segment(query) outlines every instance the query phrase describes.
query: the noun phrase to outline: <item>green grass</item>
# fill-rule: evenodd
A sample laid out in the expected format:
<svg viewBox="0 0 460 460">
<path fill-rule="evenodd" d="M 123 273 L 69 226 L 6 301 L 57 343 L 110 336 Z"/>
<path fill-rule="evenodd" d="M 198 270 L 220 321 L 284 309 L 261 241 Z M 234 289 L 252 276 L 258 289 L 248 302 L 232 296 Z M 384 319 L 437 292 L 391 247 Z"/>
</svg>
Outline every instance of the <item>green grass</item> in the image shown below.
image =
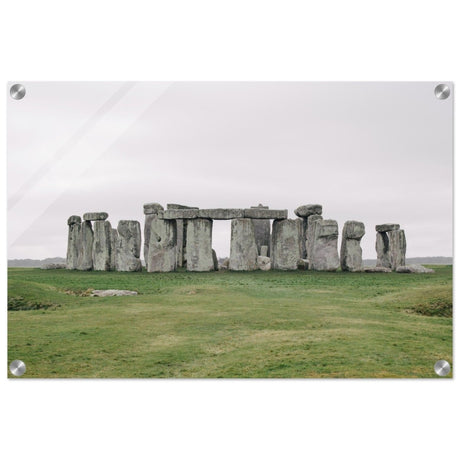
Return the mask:
<svg viewBox="0 0 460 460">
<path fill-rule="evenodd" d="M 8 311 L 8 362 L 18 358 L 26 362 L 27 372 L 22 378 L 41 377 L 256 377 L 365 377 L 437 377 L 432 368 L 436 360 L 445 359 L 452 364 L 452 266 L 438 266 L 435 274 L 276 272 L 155 273 L 84 272 L 13 268 L 9 269 L 9 303 L 17 309 Z M 94 298 L 84 294 L 90 289 L 134 289 L 141 295 L 130 297 Z"/>
</svg>

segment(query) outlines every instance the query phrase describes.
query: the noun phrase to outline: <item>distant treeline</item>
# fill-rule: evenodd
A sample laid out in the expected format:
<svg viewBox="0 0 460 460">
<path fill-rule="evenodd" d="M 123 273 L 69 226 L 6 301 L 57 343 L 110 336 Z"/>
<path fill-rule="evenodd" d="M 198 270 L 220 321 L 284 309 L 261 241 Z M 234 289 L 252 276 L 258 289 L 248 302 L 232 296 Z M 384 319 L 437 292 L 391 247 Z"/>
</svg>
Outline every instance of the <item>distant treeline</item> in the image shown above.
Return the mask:
<svg viewBox="0 0 460 460">
<path fill-rule="evenodd" d="M 8 260 L 8 267 L 24 267 L 39 268 L 45 264 L 65 264 L 67 259 L 60 257 L 56 257 L 54 258 L 47 258 L 42 260 L 30 259 L 16 259 Z M 440 256 L 438 257 L 424 257 L 406 258 L 406 264 L 416 264 L 439 265 L 452 265 L 453 257 L 444 257 Z M 362 263 L 366 266 L 375 266 L 376 262 L 376 259 L 365 259 Z M 219 259 L 220 262 L 225 259 Z"/>
<path fill-rule="evenodd" d="M 18 259 L 8 260 L 8 267 L 39 268 L 45 264 L 65 264 L 67 259 L 60 257 L 55 257 L 53 258 L 47 258 L 42 260 L 30 259 Z"/>
<path fill-rule="evenodd" d="M 441 265 L 452 265 L 453 261 L 453 257 L 447 257 L 440 256 L 436 257 L 422 257 L 406 258 L 406 265 L 413 264 Z M 366 266 L 374 266 L 376 263 L 376 259 L 365 259 L 362 263 Z"/>
</svg>

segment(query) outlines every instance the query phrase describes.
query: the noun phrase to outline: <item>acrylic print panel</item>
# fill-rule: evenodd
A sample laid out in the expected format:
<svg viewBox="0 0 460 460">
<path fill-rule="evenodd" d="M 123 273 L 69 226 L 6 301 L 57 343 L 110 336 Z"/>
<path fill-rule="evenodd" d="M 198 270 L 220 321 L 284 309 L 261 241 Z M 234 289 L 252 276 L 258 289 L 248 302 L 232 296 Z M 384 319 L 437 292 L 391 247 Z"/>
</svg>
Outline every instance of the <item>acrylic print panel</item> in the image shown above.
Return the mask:
<svg viewBox="0 0 460 460">
<path fill-rule="evenodd" d="M 8 86 L 8 364 L 18 360 L 8 375 L 13 378 L 54 377 L 166 377 L 293 378 L 342 377 L 365 378 L 452 377 L 452 370 L 439 360 L 452 364 L 452 84 L 440 82 L 386 83 L 228 82 L 11 82 Z"/>
</svg>

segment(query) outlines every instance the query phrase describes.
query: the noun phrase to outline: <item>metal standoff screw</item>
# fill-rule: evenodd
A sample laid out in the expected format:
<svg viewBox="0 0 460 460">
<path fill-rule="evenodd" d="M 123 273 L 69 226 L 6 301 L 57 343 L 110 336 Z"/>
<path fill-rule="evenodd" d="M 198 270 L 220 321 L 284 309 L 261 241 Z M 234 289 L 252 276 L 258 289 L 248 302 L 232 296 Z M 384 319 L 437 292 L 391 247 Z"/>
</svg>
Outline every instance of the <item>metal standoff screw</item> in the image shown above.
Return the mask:
<svg viewBox="0 0 460 460">
<path fill-rule="evenodd" d="M 12 361 L 9 367 L 11 373 L 16 376 L 19 377 L 23 375 L 26 371 L 26 366 L 24 362 L 20 360 L 15 360 L 13 361 Z"/>
<path fill-rule="evenodd" d="M 450 369 L 450 364 L 445 360 L 439 360 L 435 363 L 434 368 L 436 374 L 442 377 L 446 376 L 450 373 L 451 367 Z"/>
<path fill-rule="evenodd" d="M 439 99 L 443 100 L 448 98 L 450 94 L 450 88 L 445 84 L 438 84 L 435 88 L 434 92 L 436 97 Z"/>
<path fill-rule="evenodd" d="M 19 84 L 14 84 L 10 89 L 10 94 L 12 98 L 18 100 L 22 99 L 25 96 L 26 92 L 25 88 L 23 85 Z"/>
</svg>

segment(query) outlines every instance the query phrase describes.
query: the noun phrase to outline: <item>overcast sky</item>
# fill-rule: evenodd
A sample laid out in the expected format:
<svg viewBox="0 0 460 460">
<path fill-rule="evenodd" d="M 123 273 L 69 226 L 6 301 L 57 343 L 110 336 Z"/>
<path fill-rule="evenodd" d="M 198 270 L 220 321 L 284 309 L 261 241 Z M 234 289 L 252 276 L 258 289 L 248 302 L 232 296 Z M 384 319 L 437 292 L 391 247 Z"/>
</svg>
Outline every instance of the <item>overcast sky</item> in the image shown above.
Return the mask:
<svg viewBox="0 0 460 460">
<path fill-rule="evenodd" d="M 340 232 L 346 219 L 365 222 L 366 233 L 362 241 L 364 258 L 375 258 L 375 224 L 397 222 L 406 232 L 408 256 L 452 256 L 452 95 L 445 101 L 434 97 L 435 83 L 137 83 L 88 83 L 25 82 L 26 96 L 21 100 L 8 99 L 8 258 L 41 258 L 66 255 L 67 217 L 89 211 L 107 211 L 113 227 L 122 219 L 136 219 L 143 223 L 143 204 L 148 202 L 175 203 L 201 207 L 249 207 L 261 203 L 275 209 L 288 209 L 291 219 L 299 204 L 322 203 L 324 218 L 338 220 Z M 213 244 L 219 257 L 228 256 L 230 243 L 230 221 L 214 221 Z"/>
</svg>

